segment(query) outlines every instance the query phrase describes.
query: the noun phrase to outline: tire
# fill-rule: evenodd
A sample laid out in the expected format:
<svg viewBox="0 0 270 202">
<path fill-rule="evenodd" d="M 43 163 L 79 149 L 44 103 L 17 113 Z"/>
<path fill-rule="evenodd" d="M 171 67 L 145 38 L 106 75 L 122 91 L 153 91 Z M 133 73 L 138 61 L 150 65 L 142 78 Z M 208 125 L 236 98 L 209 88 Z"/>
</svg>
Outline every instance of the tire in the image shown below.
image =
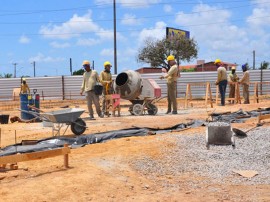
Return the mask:
<svg viewBox="0 0 270 202">
<path fill-rule="evenodd" d="M 158 111 L 158 109 L 156 105 L 149 103 L 147 108 L 149 108 L 147 110 L 149 115 L 156 115 Z"/>
<path fill-rule="evenodd" d="M 143 105 L 139 104 L 135 104 L 135 106 L 134 104 L 132 109 L 134 109 L 132 111 L 134 115 L 139 116 L 143 114 Z"/>
<path fill-rule="evenodd" d="M 71 131 L 76 135 L 80 135 L 84 133 L 86 129 L 86 125 L 85 121 L 84 121 L 80 118 L 78 118 L 78 119 L 74 121 L 71 125 Z"/>
</svg>

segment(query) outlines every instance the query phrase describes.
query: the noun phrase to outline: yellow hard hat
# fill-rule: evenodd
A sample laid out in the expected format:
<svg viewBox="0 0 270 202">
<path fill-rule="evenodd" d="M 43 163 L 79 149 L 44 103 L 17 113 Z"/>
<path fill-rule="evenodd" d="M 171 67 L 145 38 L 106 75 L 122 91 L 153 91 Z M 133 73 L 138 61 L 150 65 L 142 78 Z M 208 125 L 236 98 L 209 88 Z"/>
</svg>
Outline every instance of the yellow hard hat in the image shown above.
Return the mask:
<svg viewBox="0 0 270 202">
<path fill-rule="evenodd" d="M 234 66 L 232 66 L 231 70 L 235 70 L 237 68 Z"/>
<path fill-rule="evenodd" d="M 84 60 L 82 64 L 83 66 L 86 65 L 90 65 L 90 62 L 88 60 Z"/>
<path fill-rule="evenodd" d="M 173 55 L 169 55 L 167 58 L 167 61 L 175 60 L 175 57 Z"/>
<path fill-rule="evenodd" d="M 214 64 L 221 63 L 221 60 L 220 59 L 216 59 L 214 63 Z"/>
<path fill-rule="evenodd" d="M 26 81 L 26 78 L 22 78 L 22 81 Z"/>
<path fill-rule="evenodd" d="M 104 67 L 108 66 L 109 64 L 110 68 L 112 66 L 110 62 L 109 61 L 105 61 L 107 62 L 104 62 Z"/>
</svg>

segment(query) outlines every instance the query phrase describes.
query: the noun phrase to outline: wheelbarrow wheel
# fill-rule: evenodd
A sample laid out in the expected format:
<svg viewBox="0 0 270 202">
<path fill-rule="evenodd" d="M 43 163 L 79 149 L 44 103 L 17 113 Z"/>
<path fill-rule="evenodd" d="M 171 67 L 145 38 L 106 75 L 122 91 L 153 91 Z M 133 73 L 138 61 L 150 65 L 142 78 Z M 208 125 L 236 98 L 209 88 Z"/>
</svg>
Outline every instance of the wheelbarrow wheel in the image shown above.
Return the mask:
<svg viewBox="0 0 270 202">
<path fill-rule="evenodd" d="M 148 114 L 151 115 L 156 115 L 158 111 L 158 109 L 156 105 L 149 103 L 147 109 Z"/>
<path fill-rule="evenodd" d="M 139 104 L 135 104 L 134 106 L 133 104 L 133 110 L 132 110 L 134 114 L 134 115 L 139 116 L 143 114 L 143 105 Z"/>
<path fill-rule="evenodd" d="M 85 121 L 80 118 L 79 118 L 72 123 L 71 124 L 71 131 L 76 135 L 80 135 L 84 133 L 86 129 L 86 125 Z"/>
</svg>

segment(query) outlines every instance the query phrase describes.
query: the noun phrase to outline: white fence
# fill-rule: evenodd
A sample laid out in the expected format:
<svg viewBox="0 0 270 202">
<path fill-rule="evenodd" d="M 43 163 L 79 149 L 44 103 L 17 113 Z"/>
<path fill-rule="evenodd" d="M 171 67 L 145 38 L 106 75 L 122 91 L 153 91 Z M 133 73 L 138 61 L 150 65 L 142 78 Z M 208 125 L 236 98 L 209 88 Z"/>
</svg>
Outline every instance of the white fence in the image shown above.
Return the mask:
<svg viewBox="0 0 270 202">
<path fill-rule="evenodd" d="M 54 99 L 81 99 L 80 92 L 80 88 L 82 80 L 82 76 L 59 76 L 55 77 L 35 77 L 27 78 L 27 82 L 31 90 L 31 91 L 36 88 L 42 99 L 47 99 L 45 100 Z M 211 89 L 214 97 L 216 90 L 215 81 L 217 76 L 217 72 L 181 72 L 181 78 L 179 78 L 177 87 L 178 97 L 185 97 L 186 85 L 187 83 L 204 82 L 211 82 Z M 13 88 L 20 88 L 21 78 L 0 78 L 0 100 L 13 100 Z M 159 78 L 162 74 L 142 74 L 142 78 L 149 78 L 153 79 L 158 83 L 161 88 L 162 96 L 166 96 L 167 89 L 165 80 L 160 80 Z M 251 82 L 261 82 L 261 70 L 250 70 L 250 74 Z M 203 97 L 205 93 L 204 87 L 197 86 L 192 89 L 192 93 L 193 97 Z M 262 82 L 270 82 L 270 70 L 263 70 Z M 270 85 L 263 85 L 262 88 L 262 94 L 270 94 Z M 251 84 L 250 89 L 251 96 L 254 90 Z M 236 72 L 241 79 L 242 76 L 242 72 Z M 115 78 L 115 75 L 112 77 Z"/>
</svg>

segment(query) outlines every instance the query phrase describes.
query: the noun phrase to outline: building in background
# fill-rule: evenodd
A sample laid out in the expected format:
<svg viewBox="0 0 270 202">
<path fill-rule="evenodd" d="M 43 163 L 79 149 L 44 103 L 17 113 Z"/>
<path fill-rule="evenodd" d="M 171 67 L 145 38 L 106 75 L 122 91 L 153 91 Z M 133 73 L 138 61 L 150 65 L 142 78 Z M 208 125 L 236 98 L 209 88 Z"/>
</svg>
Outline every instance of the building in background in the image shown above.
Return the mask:
<svg viewBox="0 0 270 202">
<path fill-rule="evenodd" d="M 197 64 L 180 65 L 179 67 L 181 72 L 194 72 L 211 71 L 216 71 L 217 69 L 216 64 L 215 66 L 214 61 L 206 62 L 205 64 L 205 60 L 197 60 Z M 136 70 L 134 70 L 142 74 L 158 73 L 162 73 L 162 68 L 144 67 L 141 68 Z M 222 62 L 224 63 L 224 67 L 228 70 L 226 71 L 230 71 L 232 66 L 238 66 L 237 64 L 226 62 Z"/>
</svg>

